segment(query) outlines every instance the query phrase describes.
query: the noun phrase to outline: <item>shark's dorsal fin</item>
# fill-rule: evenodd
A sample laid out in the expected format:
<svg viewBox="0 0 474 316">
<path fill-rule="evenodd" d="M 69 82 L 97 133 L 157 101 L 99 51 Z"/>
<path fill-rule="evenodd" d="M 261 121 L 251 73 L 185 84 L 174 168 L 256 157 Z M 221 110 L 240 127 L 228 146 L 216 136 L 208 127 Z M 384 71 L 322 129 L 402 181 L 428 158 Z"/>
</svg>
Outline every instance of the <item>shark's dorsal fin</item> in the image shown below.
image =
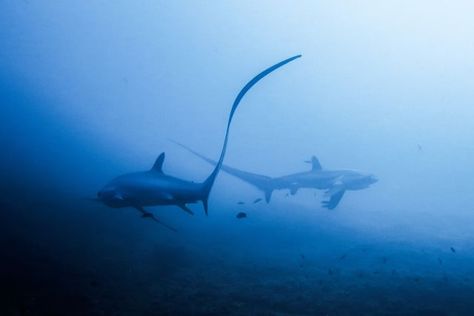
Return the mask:
<svg viewBox="0 0 474 316">
<path fill-rule="evenodd" d="M 151 170 L 152 171 L 156 172 L 163 173 L 162 169 L 165 157 L 165 153 L 164 152 L 160 154 L 156 160 Z"/>
<path fill-rule="evenodd" d="M 311 161 L 312 167 L 312 171 L 314 171 L 321 170 L 322 168 L 322 167 L 317 157 L 316 156 L 312 156 Z"/>
<path fill-rule="evenodd" d="M 317 157 L 313 155 L 311 158 L 312 159 L 304 162 L 309 163 L 312 165 L 312 171 L 317 171 L 322 170 L 322 167 Z"/>
</svg>

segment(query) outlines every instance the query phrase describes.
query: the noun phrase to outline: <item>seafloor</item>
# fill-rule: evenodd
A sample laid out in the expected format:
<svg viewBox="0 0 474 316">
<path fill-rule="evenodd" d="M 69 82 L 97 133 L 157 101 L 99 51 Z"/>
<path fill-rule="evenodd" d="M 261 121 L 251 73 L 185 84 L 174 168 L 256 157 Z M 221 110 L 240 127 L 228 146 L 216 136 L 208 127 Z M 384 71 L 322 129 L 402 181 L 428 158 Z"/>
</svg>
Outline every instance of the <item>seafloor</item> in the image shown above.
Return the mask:
<svg viewBox="0 0 474 316">
<path fill-rule="evenodd" d="M 270 207 L 264 204 L 251 206 L 248 219 L 238 221 L 230 211 L 217 216 L 217 210 L 206 219 L 201 213 L 192 218 L 182 214 L 173 218 L 181 229 L 178 234 L 169 232 L 127 210 L 113 210 L 73 198 L 49 199 L 46 193 L 35 199 L 14 199 L 11 193 L 1 199 L 1 277 L 0 315 L 377 315 L 470 315 L 474 314 L 473 260 L 470 247 L 453 248 L 447 243 L 395 241 L 380 232 L 368 234 L 341 226 L 337 227 L 320 211 L 310 210 L 318 220 L 306 224 L 295 222 L 285 223 L 286 216 L 277 217 L 279 209 L 274 209 L 276 220 L 256 220 L 258 209 Z M 165 207 L 161 212 L 164 216 L 176 211 Z"/>
</svg>

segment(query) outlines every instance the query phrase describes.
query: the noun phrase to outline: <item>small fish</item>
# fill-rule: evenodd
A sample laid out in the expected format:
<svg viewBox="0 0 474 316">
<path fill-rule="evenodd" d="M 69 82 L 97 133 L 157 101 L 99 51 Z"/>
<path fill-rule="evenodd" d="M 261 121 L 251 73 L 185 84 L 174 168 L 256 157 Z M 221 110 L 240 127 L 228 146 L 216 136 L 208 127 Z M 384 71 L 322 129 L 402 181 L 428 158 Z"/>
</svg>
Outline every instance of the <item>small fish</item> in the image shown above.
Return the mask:
<svg viewBox="0 0 474 316">
<path fill-rule="evenodd" d="M 418 151 L 423 151 L 423 149 L 421 145 L 419 144 L 417 144 Z"/>
<path fill-rule="evenodd" d="M 246 202 L 240 201 L 236 203 L 239 205 L 244 205 L 245 203 Z"/>
<path fill-rule="evenodd" d="M 247 214 L 244 212 L 239 212 L 236 216 L 237 219 L 240 219 L 247 218 Z"/>
<path fill-rule="evenodd" d="M 347 256 L 347 254 L 344 254 L 340 256 L 339 259 L 341 261 L 343 261 Z"/>
<path fill-rule="evenodd" d="M 304 254 L 300 254 L 301 259 L 304 260 L 305 260 L 305 255 Z"/>
<path fill-rule="evenodd" d="M 382 263 L 385 264 L 387 263 L 388 259 L 387 257 L 383 257 L 382 259 Z"/>
<path fill-rule="evenodd" d="M 253 203 L 255 204 L 263 200 L 260 198 L 258 198 L 254 200 Z"/>
<path fill-rule="evenodd" d="M 443 262 L 442 259 L 438 257 L 438 261 L 441 266 Z"/>
<path fill-rule="evenodd" d="M 450 248 L 453 253 L 457 253 L 456 252 L 455 248 L 451 247 Z"/>
</svg>

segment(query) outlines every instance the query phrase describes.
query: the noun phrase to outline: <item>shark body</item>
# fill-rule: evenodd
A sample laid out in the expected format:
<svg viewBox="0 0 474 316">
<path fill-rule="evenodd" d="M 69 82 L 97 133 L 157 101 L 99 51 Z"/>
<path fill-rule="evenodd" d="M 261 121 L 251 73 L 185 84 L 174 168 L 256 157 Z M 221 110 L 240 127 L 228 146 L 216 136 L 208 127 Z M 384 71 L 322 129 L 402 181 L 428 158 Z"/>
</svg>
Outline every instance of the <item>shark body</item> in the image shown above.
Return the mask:
<svg viewBox="0 0 474 316">
<path fill-rule="evenodd" d="M 244 86 L 235 99 L 231 109 L 228 121 L 223 145 L 219 159 L 215 164 L 215 168 L 204 182 L 200 183 L 184 180 L 168 175 L 163 172 L 163 165 L 165 158 L 165 153 L 161 153 L 151 169 L 147 171 L 125 174 L 118 177 L 112 180 L 103 187 L 97 194 L 99 200 L 108 206 L 113 208 L 132 207 L 136 209 L 141 213 L 143 217 L 151 218 L 160 223 L 173 230 L 173 228 L 161 222 L 151 213 L 143 208 L 148 206 L 169 205 L 175 205 L 179 207 L 190 214 L 194 214 L 186 205 L 202 201 L 206 216 L 208 213 L 208 200 L 210 192 L 221 167 L 225 156 L 228 141 L 229 131 L 233 116 L 244 95 L 259 81 L 272 72 L 286 64 L 302 56 L 297 55 L 280 62 L 266 69 L 257 75 Z"/>
<path fill-rule="evenodd" d="M 329 209 L 335 209 L 347 190 L 360 190 L 368 188 L 370 185 L 378 181 L 374 175 L 353 170 L 327 170 L 323 169 L 317 157 L 312 155 L 311 161 L 305 161 L 313 166 L 310 171 L 301 172 L 279 177 L 271 177 L 241 170 L 226 165 L 222 165 L 221 170 L 238 178 L 256 187 L 264 192 L 266 202 L 269 203 L 274 190 L 282 190 L 287 189 L 293 196 L 300 188 L 308 188 L 324 190 L 330 199 L 322 202 L 322 206 Z M 209 163 L 215 165 L 215 161 L 201 154 L 182 144 L 175 142 L 175 143 Z"/>
</svg>

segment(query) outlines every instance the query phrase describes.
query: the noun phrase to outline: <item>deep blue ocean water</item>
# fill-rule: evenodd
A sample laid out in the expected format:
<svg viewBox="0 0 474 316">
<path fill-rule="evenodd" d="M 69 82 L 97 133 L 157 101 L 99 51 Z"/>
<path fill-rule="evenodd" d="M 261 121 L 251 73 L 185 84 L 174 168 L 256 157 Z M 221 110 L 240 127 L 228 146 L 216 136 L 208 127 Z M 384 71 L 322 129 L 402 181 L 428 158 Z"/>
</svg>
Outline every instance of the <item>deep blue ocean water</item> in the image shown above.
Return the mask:
<svg viewBox="0 0 474 316">
<path fill-rule="evenodd" d="M 0 2 L 0 315 L 472 315 L 474 308 L 474 276 L 473 123 L 474 45 L 471 2 L 391 1 L 384 2 L 240 1 L 211 2 L 128 1 L 70 2 L 25 0 Z M 324 190 L 302 189 L 292 196 L 289 189 L 274 191 L 271 202 L 253 202 L 264 194 L 248 184 L 221 171 L 211 192 L 207 217 L 201 204 L 188 205 L 196 215 L 191 216 L 175 206 L 148 207 L 156 216 L 179 230 L 177 234 L 140 215 L 131 207 L 115 209 L 93 200 L 98 192 L 110 179 L 125 173 L 150 169 L 159 153 L 165 152 L 164 173 L 199 183 L 207 177 L 213 168 L 168 140 L 175 139 L 217 161 L 223 140 L 227 118 L 234 98 L 246 82 L 263 69 L 296 53 L 304 56 L 262 80 L 245 97 L 235 115 L 224 163 L 242 170 L 274 177 L 310 170 L 304 161 L 316 154 L 324 170 L 352 169 L 375 174 L 378 182 L 361 191 L 347 191 L 335 210 L 323 209 Z M 248 217 L 236 219 L 238 212 L 245 212 Z"/>
</svg>

